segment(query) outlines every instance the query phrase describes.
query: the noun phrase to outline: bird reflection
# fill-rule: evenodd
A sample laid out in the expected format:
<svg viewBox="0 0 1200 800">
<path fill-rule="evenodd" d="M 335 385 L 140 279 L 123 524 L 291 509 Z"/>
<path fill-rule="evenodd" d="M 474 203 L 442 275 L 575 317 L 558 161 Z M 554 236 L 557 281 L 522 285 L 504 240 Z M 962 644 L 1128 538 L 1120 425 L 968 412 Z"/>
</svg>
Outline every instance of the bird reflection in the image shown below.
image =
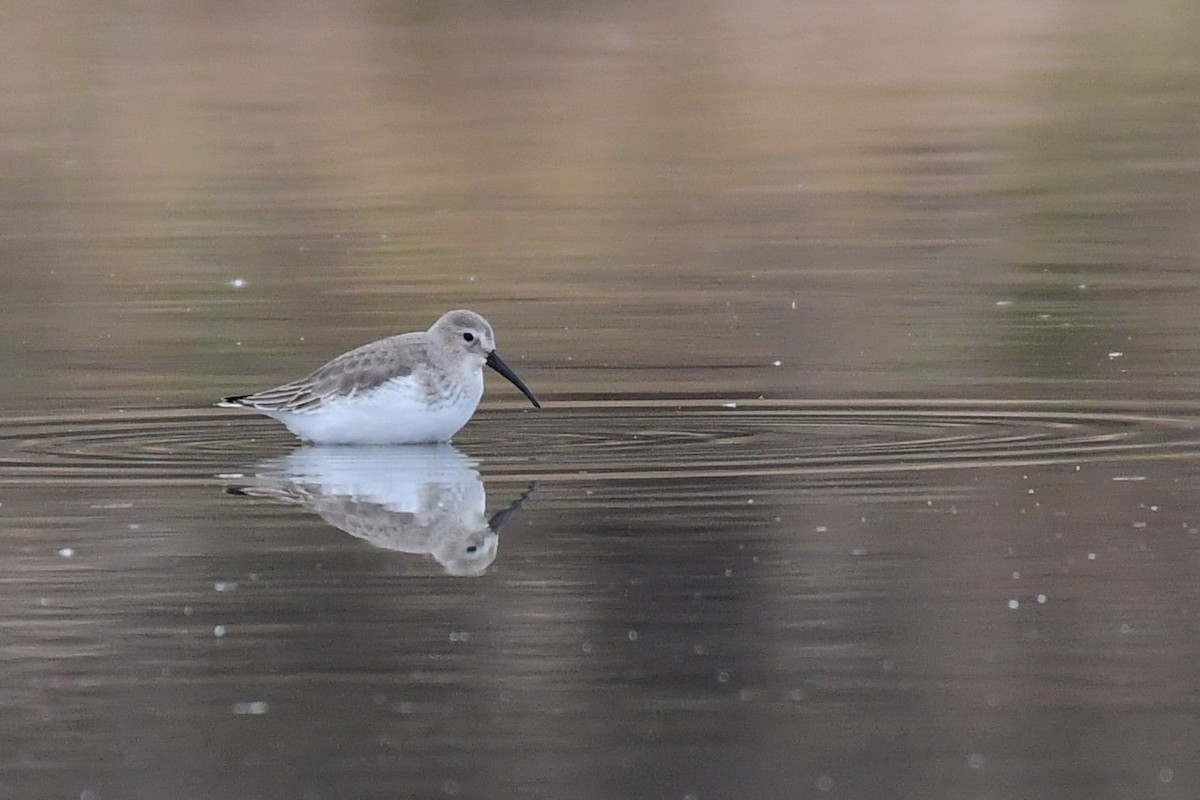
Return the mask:
<svg viewBox="0 0 1200 800">
<path fill-rule="evenodd" d="M 228 492 L 298 506 L 316 514 L 330 524 L 377 547 L 399 552 L 430 555 L 452 576 L 475 576 L 483 574 L 496 558 L 500 532 L 534 491 L 533 484 L 506 508 L 489 518 L 485 514 L 486 495 L 484 485 L 472 462 L 450 444 L 420 446 L 353 448 L 330 446 L 304 446 L 283 457 L 261 462 L 252 483 L 228 488 Z"/>
</svg>

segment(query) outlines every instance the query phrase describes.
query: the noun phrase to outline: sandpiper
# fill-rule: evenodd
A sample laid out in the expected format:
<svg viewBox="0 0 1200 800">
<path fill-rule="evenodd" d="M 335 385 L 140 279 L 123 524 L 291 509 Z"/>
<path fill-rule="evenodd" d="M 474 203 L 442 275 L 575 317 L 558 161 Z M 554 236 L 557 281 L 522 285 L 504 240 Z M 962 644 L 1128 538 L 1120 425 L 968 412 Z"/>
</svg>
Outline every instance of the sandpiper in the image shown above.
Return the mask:
<svg viewBox="0 0 1200 800">
<path fill-rule="evenodd" d="M 538 408 L 542 407 L 535 395 L 497 354 L 492 326 L 480 315 L 468 310 L 453 310 L 443 315 L 428 331 L 405 333 L 369 343 L 334 358 L 304 378 L 253 394 L 223 398 L 217 406 L 253 410 L 280 421 L 301 439 L 318 444 L 408 444 L 446 442 L 473 416 L 483 393 L 483 365 L 493 368 L 518 388 Z"/>
</svg>

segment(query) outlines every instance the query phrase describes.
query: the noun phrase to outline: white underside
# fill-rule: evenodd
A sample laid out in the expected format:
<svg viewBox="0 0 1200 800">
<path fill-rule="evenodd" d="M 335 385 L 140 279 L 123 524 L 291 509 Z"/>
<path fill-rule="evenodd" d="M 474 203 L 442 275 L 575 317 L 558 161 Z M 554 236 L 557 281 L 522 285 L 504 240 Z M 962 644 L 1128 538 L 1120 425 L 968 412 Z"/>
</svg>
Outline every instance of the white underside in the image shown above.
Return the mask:
<svg viewBox="0 0 1200 800">
<path fill-rule="evenodd" d="M 409 444 L 446 442 L 465 425 L 475 411 L 483 393 L 482 370 L 473 373 L 460 393 L 430 406 L 416 380 L 410 377 L 391 380 L 365 395 L 334 401 L 315 412 L 259 411 L 281 422 L 302 439 L 319 444 Z"/>
</svg>

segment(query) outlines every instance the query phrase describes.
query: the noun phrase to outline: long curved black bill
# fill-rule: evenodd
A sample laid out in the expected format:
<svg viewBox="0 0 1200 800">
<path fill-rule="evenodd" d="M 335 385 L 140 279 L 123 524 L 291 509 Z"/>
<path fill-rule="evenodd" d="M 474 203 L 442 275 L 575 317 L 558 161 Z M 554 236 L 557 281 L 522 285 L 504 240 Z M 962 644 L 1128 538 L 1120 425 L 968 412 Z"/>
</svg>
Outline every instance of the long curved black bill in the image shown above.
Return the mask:
<svg viewBox="0 0 1200 800">
<path fill-rule="evenodd" d="M 532 403 L 534 407 L 541 408 L 541 404 L 534 394 L 500 357 L 494 350 L 486 356 L 485 364 L 500 374 L 510 382 L 524 394 Z"/>
</svg>

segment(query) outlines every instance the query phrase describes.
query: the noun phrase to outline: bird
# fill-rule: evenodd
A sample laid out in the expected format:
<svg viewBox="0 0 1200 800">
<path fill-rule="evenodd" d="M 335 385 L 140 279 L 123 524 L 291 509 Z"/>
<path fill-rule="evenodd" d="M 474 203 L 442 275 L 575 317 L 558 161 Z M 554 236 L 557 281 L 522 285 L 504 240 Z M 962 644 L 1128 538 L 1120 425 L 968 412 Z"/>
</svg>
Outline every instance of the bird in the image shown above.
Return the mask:
<svg viewBox="0 0 1200 800">
<path fill-rule="evenodd" d="M 216 406 L 252 410 L 281 422 L 300 439 L 315 444 L 364 445 L 423 444 L 449 441 L 473 416 L 484 390 L 483 366 L 496 370 L 526 396 L 536 409 L 542 405 L 536 396 L 497 353 L 492 326 L 479 313 L 459 308 L 445 313 L 426 331 L 405 333 L 374 341 L 337 356 L 303 378 L 251 394 L 231 396 L 221 399 Z"/>
</svg>

